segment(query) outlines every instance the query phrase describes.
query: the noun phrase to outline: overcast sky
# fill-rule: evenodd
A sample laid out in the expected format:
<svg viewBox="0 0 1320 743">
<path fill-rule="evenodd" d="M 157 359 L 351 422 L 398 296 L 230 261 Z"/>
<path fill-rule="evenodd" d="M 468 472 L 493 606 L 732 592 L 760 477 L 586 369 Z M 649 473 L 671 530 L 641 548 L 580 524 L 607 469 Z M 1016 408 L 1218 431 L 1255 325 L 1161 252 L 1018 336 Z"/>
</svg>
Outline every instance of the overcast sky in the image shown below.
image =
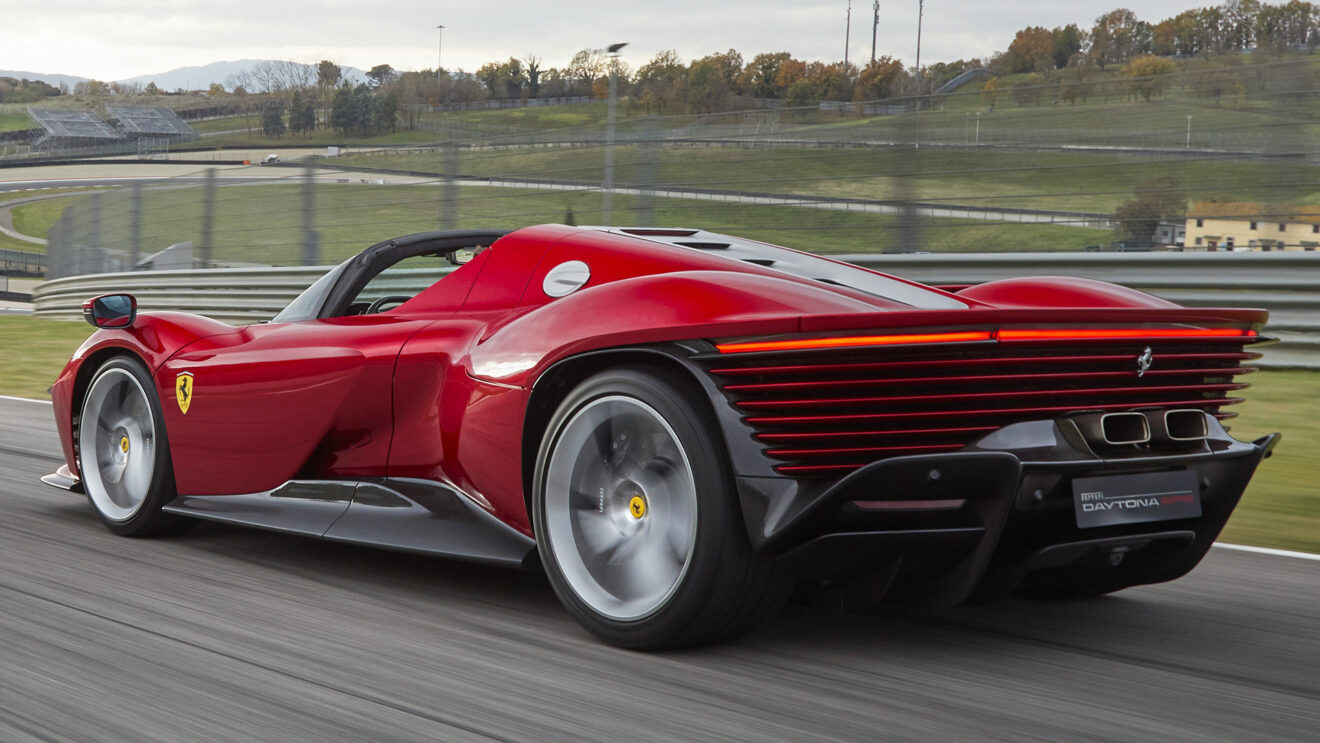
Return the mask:
<svg viewBox="0 0 1320 743">
<path fill-rule="evenodd" d="M 473 70 L 485 62 L 535 54 L 548 66 L 563 67 L 576 50 L 629 41 L 624 57 L 635 68 L 663 49 L 676 49 L 685 61 L 734 47 L 747 59 L 760 52 L 787 51 L 804 60 L 843 58 L 847 0 L 616 0 L 608 3 L 583 0 L 320 0 L 0 0 L 0 69 L 68 74 L 112 80 L 223 60 L 273 58 L 312 62 L 325 58 L 364 69 L 386 62 L 398 69 L 433 68 L 437 60 L 438 24 L 444 24 L 442 65 Z M 1040 0 L 927 0 L 922 35 L 922 63 L 983 56 L 1005 48 L 1017 30 L 1029 25 L 1052 27 L 1071 22 L 1088 28 L 1097 16 L 1119 6 L 1115 2 Z M 881 1 L 877 53 L 915 61 L 918 0 Z M 857 62 L 870 58 L 872 0 L 853 2 L 850 60 Z M 1150 0 L 1128 4 L 1151 22 L 1209 3 L 1190 0 Z"/>
</svg>

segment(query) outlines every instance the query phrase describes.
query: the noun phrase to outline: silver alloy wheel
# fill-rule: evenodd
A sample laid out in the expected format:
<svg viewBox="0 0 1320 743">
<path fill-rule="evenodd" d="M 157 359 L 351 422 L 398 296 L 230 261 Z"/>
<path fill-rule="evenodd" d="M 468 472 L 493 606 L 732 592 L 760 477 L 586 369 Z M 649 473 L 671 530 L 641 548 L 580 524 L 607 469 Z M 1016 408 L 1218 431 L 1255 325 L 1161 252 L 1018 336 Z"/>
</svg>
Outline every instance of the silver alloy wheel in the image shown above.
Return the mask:
<svg viewBox="0 0 1320 743">
<path fill-rule="evenodd" d="M 88 390 L 83 404 L 79 427 L 80 474 L 86 491 L 97 510 L 108 520 L 119 522 L 130 520 L 141 508 L 151 487 L 156 461 L 155 423 L 147 393 L 135 375 L 122 368 L 111 368 L 99 373 Z"/>
<path fill-rule="evenodd" d="M 588 402 L 565 423 L 549 455 L 544 488 L 544 517 L 548 546 L 572 591 L 594 611 L 610 619 L 624 621 L 641 619 L 663 607 L 678 588 L 691 562 L 696 537 L 697 515 L 696 485 L 688 458 L 674 430 L 654 408 L 630 396 L 611 395 Z"/>
</svg>

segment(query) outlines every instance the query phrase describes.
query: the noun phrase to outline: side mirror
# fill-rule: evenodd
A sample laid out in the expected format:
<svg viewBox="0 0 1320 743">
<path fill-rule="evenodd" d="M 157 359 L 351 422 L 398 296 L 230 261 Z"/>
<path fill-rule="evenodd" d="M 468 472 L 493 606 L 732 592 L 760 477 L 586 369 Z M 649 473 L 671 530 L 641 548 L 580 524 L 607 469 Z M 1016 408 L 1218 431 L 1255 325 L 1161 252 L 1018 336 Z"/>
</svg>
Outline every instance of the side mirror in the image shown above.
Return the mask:
<svg viewBox="0 0 1320 743">
<path fill-rule="evenodd" d="M 85 301 L 82 306 L 84 319 L 95 328 L 105 328 L 122 329 L 131 327 L 136 317 L 137 305 L 135 297 L 130 294 L 110 294 L 99 296 Z"/>
</svg>

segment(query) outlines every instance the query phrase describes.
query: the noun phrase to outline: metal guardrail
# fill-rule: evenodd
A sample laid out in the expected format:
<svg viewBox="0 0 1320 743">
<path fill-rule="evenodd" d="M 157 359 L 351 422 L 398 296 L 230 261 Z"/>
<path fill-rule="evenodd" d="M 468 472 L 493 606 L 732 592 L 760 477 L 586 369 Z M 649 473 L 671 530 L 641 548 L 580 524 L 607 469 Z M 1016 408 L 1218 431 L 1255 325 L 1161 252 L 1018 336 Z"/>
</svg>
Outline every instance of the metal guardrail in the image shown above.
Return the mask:
<svg viewBox="0 0 1320 743">
<path fill-rule="evenodd" d="M 47 264 L 47 257 L 44 253 L 40 253 L 6 249 L 0 249 L 0 270 L 17 273 L 35 275 L 39 275 L 45 272 Z"/>
<path fill-rule="evenodd" d="M 1190 307 L 1262 307 L 1272 312 L 1267 332 L 1282 342 L 1266 348 L 1262 365 L 1320 369 L 1320 253 L 1271 253 L 1019 254 L 926 254 L 833 256 L 860 265 L 929 284 L 974 284 L 1011 277 L 1056 275 L 1090 278 L 1130 286 Z M 115 291 L 133 292 L 144 310 L 185 310 L 233 323 L 251 323 L 270 319 L 329 267 L 275 267 L 123 273 L 64 278 L 45 282 L 33 291 L 37 316 L 80 318 L 82 301 L 92 295 Z"/>
</svg>

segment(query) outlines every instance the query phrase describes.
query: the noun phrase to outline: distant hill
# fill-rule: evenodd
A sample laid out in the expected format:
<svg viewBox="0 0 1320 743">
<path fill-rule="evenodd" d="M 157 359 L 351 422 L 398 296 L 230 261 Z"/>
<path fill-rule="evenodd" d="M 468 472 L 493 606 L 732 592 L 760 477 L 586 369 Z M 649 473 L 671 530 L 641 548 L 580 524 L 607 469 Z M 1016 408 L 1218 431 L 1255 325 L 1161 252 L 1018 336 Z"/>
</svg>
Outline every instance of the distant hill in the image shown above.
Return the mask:
<svg viewBox="0 0 1320 743">
<path fill-rule="evenodd" d="M 41 73 L 26 71 L 18 71 L 0 70 L 0 77 L 8 77 L 18 79 L 38 80 L 57 87 L 62 84 L 66 84 L 71 88 L 79 82 L 87 80 L 88 78 L 70 75 Z"/>
<path fill-rule="evenodd" d="M 114 81 L 125 83 L 139 83 L 144 86 L 153 81 L 162 91 L 173 91 L 177 89 L 194 90 L 205 90 L 213 83 L 224 84 L 229 77 L 250 69 L 266 60 L 252 59 L 216 62 L 205 65 L 182 67 L 154 74 L 141 75 Z M 71 89 L 78 83 L 92 78 L 70 75 L 33 72 L 0 70 L 0 77 L 11 77 L 17 79 L 39 80 L 57 86 L 64 84 Z M 344 79 L 354 84 L 368 81 L 364 72 L 359 69 L 347 66 L 342 68 Z"/>
<path fill-rule="evenodd" d="M 201 66 L 188 66 L 154 74 L 141 75 L 116 81 L 126 83 L 139 83 L 143 85 L 153 82 L 163 91 L 207 89 L 212 83 L 225 84 L 226 80 L 267 60 L 251 59 L 216 62 Z M 367 81 L 365 75 L 361 70 L 351 67 L 343 67 L 344 78 L 354 83 Z"/>
</svg>

